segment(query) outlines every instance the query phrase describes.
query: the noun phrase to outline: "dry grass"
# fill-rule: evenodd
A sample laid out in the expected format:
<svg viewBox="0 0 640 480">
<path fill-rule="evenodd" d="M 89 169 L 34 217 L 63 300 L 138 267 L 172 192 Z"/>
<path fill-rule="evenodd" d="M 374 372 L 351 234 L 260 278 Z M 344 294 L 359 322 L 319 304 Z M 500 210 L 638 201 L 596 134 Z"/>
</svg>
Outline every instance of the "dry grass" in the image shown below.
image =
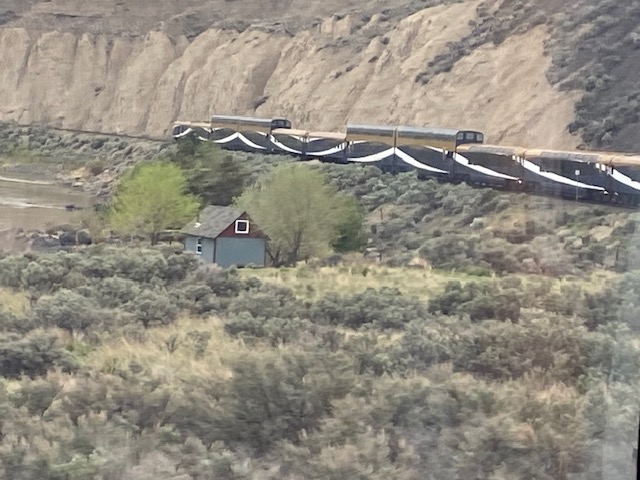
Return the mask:
<svg viewBox="0 0 640 480">
<path fill-rule="evenodd" d="M 396 288 L 406 295 L 414 296 L 422 300 L 427 300 L 435 294 L 440 294 L 449 281 L 458 281 L 463 284 L 472 281 L 484 281 L 487 277 L 480 277 L 458 272 L 437 270 L 426 268 L 413 268 L 405 267 L 393 268 L 376 265 L 355 264 L 344 266 L 315 268 L 304 265 L 293 268 L 274 269 L 270 268 L 251 270 L 241 270 L 241 275 L 248 277 L 257 277 L 263 282 L 290 288 L 301 298 L 310 299 L 320 298 L 328 293 L 351 294 L 361 292 L 368 288 L 379 289 L 385 287 Z M 551 282 L 552 290 L 559 291 L 563 285 L 576 285 L 587 291 L 592 292 L 601 290 L 611 283 L 617 274 L 603 270 L 599 270 L 584 278 L 571 277 L 563 278 L 554 278 L 537 275 L 517 274 L 511 275 L 522 280 L 522 288 L 526 289 L 531 285 L 543 282 Z"/>
<path fill-rule="evenodd" d="M 224 332 L 222 322 L 216 318 L 201 319 L 181 318 L 172 325 L 146 329 L 146 341 L 137 341 L 119 335 L 114 339 L 105 341 L 100 348 L 88 354 L 86 361 L 87 366 L 108 373 L 129 369 L 131 365 L 138 365 L 151 374 L 153 378 L 161 379 L 168 384 L 196 378 L 228 378 L 231 373 L 228 366 L 231 359 L 247 353 L 250 349 L 239 339 L 233 339 Z M 196 355 L 196 349 L 193 341 L 188 334 L 196 331 L 212 335 L 202 356 Z M 256 350 L 255 345 L 250 350 Z"/>
<path fill-rule="evenodd" d="M 391 268 L 374 265 L 360 265 L 314 268 L 303 265 L 295 268 L 276 269 L 270 268 L 255 270 L 242 270 L 241 275 L 248 277 L 257 277 L 263 282 L 290 288 L 301 297 L 311 299 L 321 297 L 328 293 L 352 294 L 360 292 L 368 288 L 378 289 L 386 287 L 399 289 L 403 294 L 415 296 L 421 299 L 428 299 L 434 292 L 438 293 L 443 289 L 447 282 L 456 280 L 462 283 L 479 278 L 460 273 L 432 270 L 425 268 Z"/>
<path fill-rule="evenodd" d="M 22 316 L 28 313 L 30 309 L 29 302 L 26 296 L 23 292 L 14 292 L 12 289 L 0 288 L 0 308 L 16 315 Z"/>
<path fill-rule="evenodd" d="M 565 278 L 554 280 L 554 284 L 558 287 L 562 285 L 573 284 L 580 286 L 583 290 L 591 293 L 595 293 L 613 285 L 616 280 L 620 277 L 620 274 L 611 271 L 603 270 L 596 270 L 587 277 L 583 278 Z"/>
</svg>

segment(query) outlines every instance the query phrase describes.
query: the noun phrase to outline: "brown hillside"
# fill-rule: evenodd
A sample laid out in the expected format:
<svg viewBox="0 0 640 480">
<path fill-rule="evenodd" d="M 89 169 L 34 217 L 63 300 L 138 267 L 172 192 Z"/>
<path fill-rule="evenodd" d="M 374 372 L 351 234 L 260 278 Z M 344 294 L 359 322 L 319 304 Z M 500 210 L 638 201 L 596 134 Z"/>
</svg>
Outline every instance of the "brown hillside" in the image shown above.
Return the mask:
<svg viewBox="0 0 640 480">
<path fill-rule="evenodd" d="M 321 2 L 294 0 L 255 1 L 251 0 L 207 1 L 203 0 L 130 2 L 64 0 L 23 2 L 0 0 L 0 60 L 0 119 L 29 123 L 43 122 L 68 128 L 166 135 L 175 119 L 206 119 L 212 112 L 288 116 L 298 126 L 322 129 L 340 129 L 349 121 L 376 123 L 400 123 L 484 129 L 490 141 L 573 149 L 581 140 L 567 132 L 566 126 L 574 120 L 574 104 L 580 97 L 572 90 L 561 91 L 546 80 L 552 57 L 545 55 L 545 43 L 551 39 L 551 28 L 537 21 L 517 30 L 518 7 L 509 2 L 470 0 L 462 2 L 328 0 Z"/>
</svg>

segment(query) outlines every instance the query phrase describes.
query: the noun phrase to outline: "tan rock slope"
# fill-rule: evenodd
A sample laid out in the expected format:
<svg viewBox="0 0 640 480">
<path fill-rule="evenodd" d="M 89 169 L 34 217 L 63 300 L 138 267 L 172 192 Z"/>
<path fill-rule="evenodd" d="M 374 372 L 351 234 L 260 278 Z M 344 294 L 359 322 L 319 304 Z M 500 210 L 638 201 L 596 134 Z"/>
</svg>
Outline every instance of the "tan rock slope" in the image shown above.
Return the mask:
<svg viewBox="0 0 640 480">
<path fill-rule="evenodd" d="M 0 9 L 13 12 L 0 30 L 0 120 L 15 120 L 23 124 L 43 122 L 67 128 L 136 134 L 168 135 L 173 120 L 207 119 L 211 113 L 266 116 L 285 115 L 299 127 L 339 131 L 348 121 L 477 128 L 486 132 L 489 142 L 572 149 L 580 140 L 568 134 L 565 126 L 572 121 L 576 95 L 552 88 L 545 76 L 551 60 L 543 52 L 548 33 L 544 24 L 522 35 L 510 37 L 500 45 L 486 44 L 459 60 L 449 72 L 437 74 L 425 85 L 414 80 L 451 43 L 468 36 L 478 15 L 479 0 L 422 8 L 405 8 L 402 0 L 391 0 L 353 9 L 360 2 L 331 0 L 317 3 L 315 9 L 302 10 L 303 0 L 228 0 L 216 3 L 217 10 L 204 0 L 143 2 L 133 12 L 126 2 L 65 0 L 22 4 L 22 10 L 10 9 L 11 1 L 1 0 Z M 344 15 L 330 15 L 340 5 Z"/>
</svg>

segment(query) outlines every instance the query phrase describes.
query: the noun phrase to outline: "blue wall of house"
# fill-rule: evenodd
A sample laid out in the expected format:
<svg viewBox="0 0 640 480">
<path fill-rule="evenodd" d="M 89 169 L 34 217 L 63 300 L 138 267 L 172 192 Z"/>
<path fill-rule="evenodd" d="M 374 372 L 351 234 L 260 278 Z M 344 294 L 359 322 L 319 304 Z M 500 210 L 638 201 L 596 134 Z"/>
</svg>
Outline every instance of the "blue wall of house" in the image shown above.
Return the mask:
<svg viewBox="0 0 640 480">
<path fill-rule="evenodd" d="M 228 267 L 232 265 L 243 266 L 251 265 L 261 267 L 265 266 L 266 239 L 260 238 L 218 237 L 216 241 L 216 250 L 215 263 L 222 267 Z"/>
<path fill-rule="evenodd" d="M 201 238 L 202 246 L 202 254 L 197 256 L 201 259 L 200 260 L 206 263 L 214 263 L 215 244 L 215 240 L 208 238 Z M 197 240 L 199 237 L 187 235 L 185 237 L 185 250 L 190 252 L 197 253 Z"/>
</svg>

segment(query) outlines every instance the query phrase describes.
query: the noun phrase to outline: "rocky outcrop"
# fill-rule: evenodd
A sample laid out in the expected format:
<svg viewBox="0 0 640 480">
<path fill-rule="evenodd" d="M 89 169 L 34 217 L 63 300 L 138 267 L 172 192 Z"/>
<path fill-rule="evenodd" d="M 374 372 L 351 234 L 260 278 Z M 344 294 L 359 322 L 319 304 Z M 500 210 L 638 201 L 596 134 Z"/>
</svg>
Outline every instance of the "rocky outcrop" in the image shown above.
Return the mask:
<svg viewBox="0 0 640 480">
<path fill-rule="evenodd" d="M 157 27 L 143 34 L 151 25 L 143 10 L 137 23 L 127 16 L 123 2 L 86 2 L 82 9 L 86 31 L 80 32 L 81 21 L 73 17 L 80 0 L 37 3 L 28 16 L 7 23 L 0 31 L 0 120 L 14 120 L 22 124 L 45 123 L 60 127 L 110 132 L 167 136 L 173 120 L 207 119 L 212 112 L 258 116 L 286 115 L 299 127 L 329 130 L 342 129 L 347 122 L 390 123 L 476 128 L 487 132 L 489 142 L 516 143 L 527 146 L 574 147 L 580 140 L 568 134 L 565 126 L 572 121 L 576 95 L 553 88 L 544 75 L 551 61 L 543 55 L 548 33 L 543 25 L 498 44 L 484 44 L 455 63 L 451 71 L 434 74 L 427 82 L 415 80 L 429 65 L 450 52 L 450 45 L 467 40 L 488 2 L 476 0 L 428 7 L 389 0 L 391 8 L 368 15 L 356 13 L 314 19 L 313 15 L 296 18 L 296 0 L 272 0 L 270 14 L 263 1 L 246 17 L 254 26 L 239 23 L 232 17 L 216 21 L 216 11 L 202 10 L 205 3 L 194 0 L 169 9 Z M 33 29 L 43 17 L 59 23 L 54 31 Z M 229 2 L 229 9 L 249 12 L 248 1 Z M 281 22 L 273 22 L 274 9 L 287 13 Z M 214 26 L 197 25 L 196 18 L 209 18 Z M 105 21 L 107 10 L 114 19 Z M 122 34 L 129 27 L 131 36 Z"/>
<path fill-rule="evenodd" d="M 91 235 L 87 230 L 83 229 L 78 230 L 70 226 L 62 225 L 45 231 L 37 230 L 25 230 L 21 228 L 12 228 L 0 230 L 0 238 L 3 243 L 3 247 L 13 247 L 11 248 L 3 248 L 2 251 L 45 251 L 49 252 L 63 250 L 71 250 L 78 246 L 84 246 L 91 245 L 93 242 Z"/>
</svg>

